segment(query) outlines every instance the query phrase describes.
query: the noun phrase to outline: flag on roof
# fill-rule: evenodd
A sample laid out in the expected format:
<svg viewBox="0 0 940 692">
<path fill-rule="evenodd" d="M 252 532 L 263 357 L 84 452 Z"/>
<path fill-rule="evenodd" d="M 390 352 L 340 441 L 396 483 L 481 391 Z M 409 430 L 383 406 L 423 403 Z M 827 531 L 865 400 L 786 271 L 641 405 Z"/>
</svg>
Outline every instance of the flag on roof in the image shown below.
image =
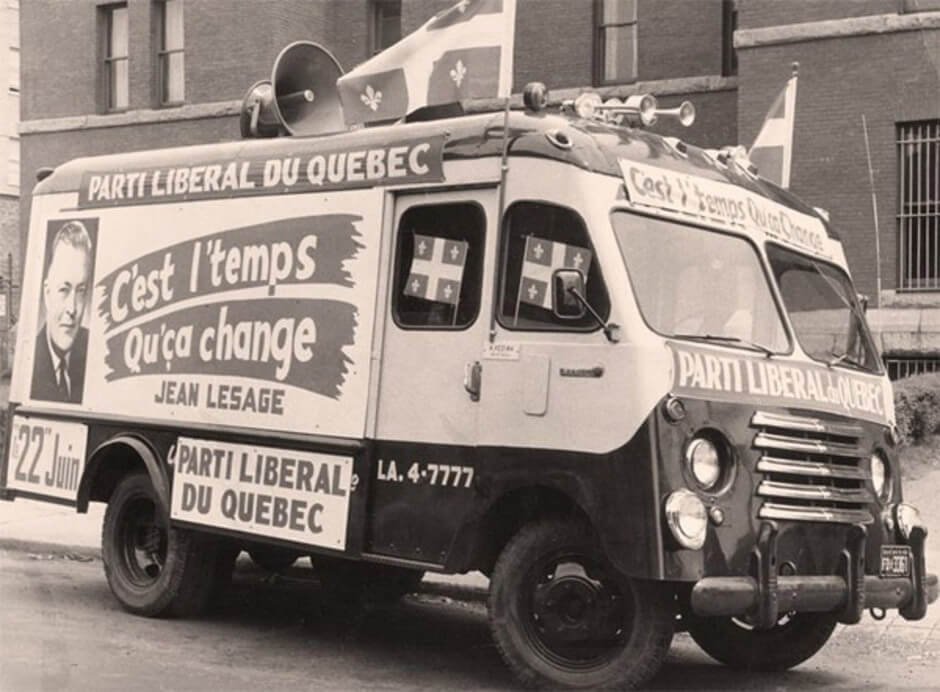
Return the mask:
<svg viewBox="0 0 940 692">
<path fill-rule="evenodd" d="M 463 272 L 467 256 L 468 242 L 415 234 L 412 261 L 409 275 L 404 288 L 404 294 L 410 296 L 427 300 L 458 305 Z"/>
<path fill-rule="evenodd" d="M 784 188 L 789 188 L 797 82 L 797 64 L 794 63 L 792 76 L 778 95 L 764 120 L 763 124 L 749 151 L 748 158 L 757 168 L 760 176 L 777 184 Z"/>
<path fill-rule="evenodd" d="M 589 271 L 592 255 L 590 250 L 573 245 L 547 240 L 531 235 L 526 237 L 525 249 L 519 293 L 519 301 L 538 306 L 548 310 L 552 310 L 551 280 L 555 271 L 563 268 L 579 270 L 586 279 Z"/>
<path fill-rule="evenodd" d="M 337 86 L 347 125 L 396 120 L 422 107 L 457 102 L 467 98 L 510 97 L 512 84 L 514 29 L 516 0 L 462 0 L 450 8 L 440 13 L 414 32 L 338 79 Z"/>
</svg>

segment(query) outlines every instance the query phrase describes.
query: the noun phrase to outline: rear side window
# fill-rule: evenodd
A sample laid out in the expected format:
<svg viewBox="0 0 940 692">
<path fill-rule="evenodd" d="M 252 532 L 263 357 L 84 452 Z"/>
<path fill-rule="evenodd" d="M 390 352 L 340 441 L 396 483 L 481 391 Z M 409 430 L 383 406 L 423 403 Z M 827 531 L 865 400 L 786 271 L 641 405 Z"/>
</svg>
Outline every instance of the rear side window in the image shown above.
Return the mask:
<svg viewBox="0 0 940 692">
<path fill-rule="evenodd" d="M 556 317 L 552 309 L 551 283 L 554 271 L 565 268 L 580 270 L 585 278 L 586 299 L 605 321 L 609 316 L 610 302 L 584 221 L 577 213 L 564 207 L 537 202 L 516 202 L 506 213 L 502 242 L 501 281 L 499 315 L 500 324 L 508 329 L 531 330 L 571 330 L 586 331 L 598 329 L 597 323 L 588 313 L 575 321 Z"/>
<path fill-rule="evenodd" d="M 462 329 L 473 323 L 479 313 L 485 230 L 485 213 L 476 203 L 450 203 L 411 207 L 404 212 L 399 223 L 397 239 L 393 315 L 397 324 L 403 328 L 428 329 Z"/>
</svg>

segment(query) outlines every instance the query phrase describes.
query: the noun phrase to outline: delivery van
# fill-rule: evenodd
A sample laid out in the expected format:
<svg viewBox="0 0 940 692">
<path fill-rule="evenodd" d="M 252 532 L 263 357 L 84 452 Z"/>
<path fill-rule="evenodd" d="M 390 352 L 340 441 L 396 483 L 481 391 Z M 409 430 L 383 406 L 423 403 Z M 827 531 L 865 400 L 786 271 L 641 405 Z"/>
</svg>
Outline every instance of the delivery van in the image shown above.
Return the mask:
<svg viewBox="0 0 940 692">
<path fill-rule="evenodd" d="M 250 137 L 235 142 L 77 159 L 57 167 L 33 189 L 5 459 L 0 474 L 3 499 L 32 498 L 87 509 L 92 502 L 106 503 L 102 549 L 107 583 L 125 610 L 147 616 L 196 614 L 231 573 L 236 552 L 247 547 L 272 560 L 309 554 L 327 600 L 395 598 L 415 588 L 424 572 L 489 574 L 489 620 L 498 650 L 522 682 L 554 686 L 642 685 L 663 663 L 675 629 L 685 629 L 712 656 L 730 666 L 778 671 L 801 663 L 822 647 L 838 623 L 858 623 L 865 609 L 922 619 L 938 588 L 925 566 L 925 529 L 915 508 L 903 502 L 891 387 L 853 287 L 840 239 L 821 213 L 756 175 L 733 151 L 707 151 L 637 126 L 658 114 L 651 102 L 608 105 L 593 97 L 549 109 L 541 85 L 530 86 L 522 108 L 457 115 L 428 111 L 398 123 L 304 136 Z M 245 134 L 264 135 L 273 90 L 268 83 L 246 98 Z M 282 108 L 280 130 L 322 114 Z"/>
</svg>

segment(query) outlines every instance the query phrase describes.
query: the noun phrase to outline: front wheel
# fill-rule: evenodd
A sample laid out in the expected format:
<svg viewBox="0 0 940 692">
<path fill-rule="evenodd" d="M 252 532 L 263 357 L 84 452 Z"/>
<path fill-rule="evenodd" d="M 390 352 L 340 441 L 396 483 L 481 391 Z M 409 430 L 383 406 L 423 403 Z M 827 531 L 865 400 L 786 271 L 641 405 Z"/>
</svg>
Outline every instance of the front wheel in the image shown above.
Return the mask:
<svg viewBox="0 0 940 692">
<path fill-rule="evenodd" d="M 106 509 L 102 533 L 102 555 L 106 577 L 112 592 L 123 608 L 133 613 L 147 616 L 188 615 L 199 613 L 207 605 L 214 583 L 213 575 L 216 563 L 216 543 L 191 532 L 170 527 L 167 518 L 161 511 L 150 479 L 145 473 L 134 473 L 123 478 L 114 490 Z"/>
<path fill-rule="evenodd" d="M 743 620 L 727 617 L 688 617 L 688 631 L 692 638 L 705 652 L 718 661 L 733 668 L 758 671 L 782 671 L 793 667 L 807 660 L 820 650 L 829 639 L 837 623 L 837 617 L 829 613 L 809 613 L 785 613 L 772 628 L 765 630 L 756 629 Z"/>
<path fill-rule="evenodd" d="M 543 687 L 636 687 L 648 681 L 661 667 L 670 646 L 674 628 L 673 593 L 662 583 L 623 577 L 608 563 L 588 526 L 561 520 L 546 520 L 524 526 L 509 542 L 494 567 L 490 588 L 489 613 L 491 631 L 504 660 L 524 685 Z"/>
</svg>

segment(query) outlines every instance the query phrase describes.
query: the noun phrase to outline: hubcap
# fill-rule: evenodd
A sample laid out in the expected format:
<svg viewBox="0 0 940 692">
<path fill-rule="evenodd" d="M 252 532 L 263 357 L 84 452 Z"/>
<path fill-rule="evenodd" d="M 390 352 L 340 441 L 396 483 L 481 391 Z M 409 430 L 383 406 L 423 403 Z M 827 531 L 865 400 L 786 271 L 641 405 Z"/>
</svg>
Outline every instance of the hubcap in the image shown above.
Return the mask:
<svg viewBox="0 0 940 692">
<path fill-rule="evenodd" d="M 150 586 L 157 580 L 165 564 L 167 549 L 167 529 L 157 521 L 156 509 L 152 501 L 145 499 L 137 499 L 129 503 L 124 509 L 121 536 L 121 545 L 124 565 L 130 581 L 140 587 Z"/>
<path fill-rule="evenodd" d="M 589 667 L 606 662 L 623 646 L 626 636 L 624 599 L 616 583 L 606 571 L 584 556 L 567 556 L 543 563 L 542 569 L 532 572 L 531 609 L 528 632 L 533 644 L 549 659 L 564 666 Z"/>
</svg>

